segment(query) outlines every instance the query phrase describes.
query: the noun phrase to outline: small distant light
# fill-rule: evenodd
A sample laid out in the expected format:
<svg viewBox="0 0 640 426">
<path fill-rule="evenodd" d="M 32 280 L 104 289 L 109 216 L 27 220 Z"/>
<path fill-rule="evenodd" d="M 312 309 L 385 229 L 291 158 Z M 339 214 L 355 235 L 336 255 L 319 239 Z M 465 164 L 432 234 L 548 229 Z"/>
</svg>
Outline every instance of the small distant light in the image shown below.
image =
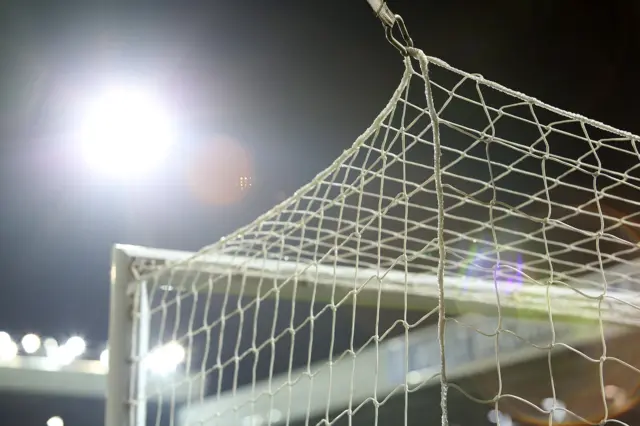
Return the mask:
<svg viewBox="0 0 640 426">
<path fill-rule="evenodd" d="M 11 361 L 17 357 L 18 351 L 18 345 L 14 342 L 11 339 L 7 340 L 3 338 L 0 342 L 0 361 L 7 362 Z"/>
<path fill-rule="evenodd" d="M 72 336 L 74 337 L 69 338 L 65 345 L 64 345 L 69 352 L 73 357 L 77 357 L 81 355 L 85 352 L 86 348 L 86 342 L 81 337 L 77 336 Z"/>
<path fill-rule="evenodd" d="M 272 423 L 278 423 L 281 421 L 282 417 L 282 412 L 276 409 L 272 409 L 269 413 L 269 421 Z"/>
<path fill-rule="evenodd" d="M 552 412 L 552 417 L 554 421 L 559 422 L 563 422 L 567 415 L 566 410 L 566 406 L 563 402 L 559 400 L 555 400 L 552 398 L 545 398 L 541 403 L 541 407 L 546 411 Z"/>
<path fill-rule="evenodd" d="M 46 425 L 49 426 L 64 426 L 64 422 L 61 417 L 57 416 L 54 416 L 47 420 Z"/>
<path fill-rule="evenodd" d="M 47 339 L 45 342 L 45 349 L 47 357 L 52 360 L 51 361 L 60 366 L 65 366 L 71 364 L 74 360 L 85 352 L 86 348 L 86 343 L 81 337 L 73 336 L 66 341 L 63 345 L 58 346 L 56 341 Z"/>
<path fill-rule="evenodd" d="M 493 424 L 498 424 L 501 426 L 513 426 L 513 422 L 512 418 L 508 414 L 498 411 L 494 410 L 490 410 L 487 416 L 488 421 Z"/>
<path fill-rule="evenodd" d="M 43 345 L 45 352 L 46 356 L 50 357 L 54 356 L 55 352 L 59 349 L 59 345 L 56 339 L 52 338 L 46 338 L 43 343 Z"/>
<path fill-rule="evenodd" d="M 180 364 L 184 362 L 186 354 L 185 350 L 178 342 L 169 342 L 166 345 L 156 348 L 150 352 L 147 359 L 145 360 L 150 371 L 159 375 L 166 375 L 174 372 Z"/>
<path fill-rule="evenodd" d="M 109 354 L 108 349 L 106 349 L 101 352 L 99 360 L 102 365 L 106 368 L 108 367 L 109 361 Z"/>
<path fill-rule="evenodd" d="M 415 385 L 420 384 L 423 380 L 423 376 L 420 371 L 410 371 L 407 375 L 406 377 L 407 383 L 411 385 Z"/>
<path fill-rule="evenodd" d="M 34 354 L 40 349 L 41 345 L 41 338 L 34 334 L 30 333 L 22 337 L 21 343 L 24 351 L 28 354 Z"/>
</svg>

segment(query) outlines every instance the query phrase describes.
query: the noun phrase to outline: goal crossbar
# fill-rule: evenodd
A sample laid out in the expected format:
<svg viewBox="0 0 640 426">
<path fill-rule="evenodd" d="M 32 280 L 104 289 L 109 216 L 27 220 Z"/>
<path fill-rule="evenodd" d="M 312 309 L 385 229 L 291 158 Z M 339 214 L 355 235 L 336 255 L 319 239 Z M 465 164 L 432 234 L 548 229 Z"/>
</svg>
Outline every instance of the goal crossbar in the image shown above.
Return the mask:
<svg viewBox="0 0 640 426">
<path fill-rule="evenodd" d="M 290 261 L 237 256 L 206 252 L 198 253 L 118 244 L 115 250 L 120 250 L 128 257 L 141 280 L 149 280 L 167 289 L 197 291 L 265 298 L 272 297 L 329 303 L 351 303 L 355 292 L 359 305 L 383 308 L 403 308 L 426 311 L 438 306 L 438 293 L 437 276 L 425 273 L 407 273 L 396 270 L 381 271 L 373 269 L 323 265 L 304 260 Z M 504 315 L 512 314 L 549 317 L 551 311 L 557 321 L 564 318 L 601 319 L 607 322 L 640 326 L 636 303 L 640 301 L 640 294 L 628 290 L 595 288 L 577 288 L 571 283 L 555 282 L 556 285 L 524 284 L 515 287 L 511 282 L 498 280 L 490 281 L 466 276 L 446 276 L 445 281 L 445 302 L 450 313 L 457 314 L 471 311 L 492 315 L 497 312 L 498 296 L 500 312 Z M 599 273 L 593 273 L 581 277 L 581 281 L 604 282 L 611 277 L 632 276 L 640 264 L 634 263 L 616 265 Z M 212 280 L 221 284 L 208 286 Z"/>
</svg>

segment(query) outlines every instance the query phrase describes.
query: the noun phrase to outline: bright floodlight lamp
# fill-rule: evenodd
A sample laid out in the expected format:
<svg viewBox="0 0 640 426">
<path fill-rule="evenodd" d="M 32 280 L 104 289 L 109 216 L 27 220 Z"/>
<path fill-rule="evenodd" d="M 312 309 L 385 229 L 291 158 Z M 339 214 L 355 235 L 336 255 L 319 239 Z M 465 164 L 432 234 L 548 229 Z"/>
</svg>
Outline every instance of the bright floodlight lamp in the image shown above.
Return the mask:
<svg viewBox="0 0 640 426">
<path fill-rule="evenodd" d="M 164 159 L 175 138 L 175 129 L 173 117 L 164 107 L 155 94 L 140 87 L 124 86 L 120 87 L 111 87 L 82 107 L 84 115 L 81 121 L 79 134 L 84 156 L 90 167 L 112 175 L 127 177 L 144 173 Z"/>
<path fill-rule="evenodd" d="M 81 356 L 85 352 L 86 348 L 86 342 L 81 337 L 77 336 L 73 336 L 68 339 L 64 346 L 65 351 L 68 351 L 70 355 L 71 355 L 75 358 Z"/>
<path fill-rule="evenodd" d="M 23 349 L 25 353 L 30 354 L 34 354 L 40 349 L 41 345 L 41 341 L 40 337 L 34 334 L 30 333 L 23 336 L 21 340 L 21 344 Z"/>
<path fill-rule="evenodd" d="M 48 357 L 54 357 L 57 352 L 59 348 L 59 345 L 56 339 L 52 338 L 46 338 L 43 343 L 43 346 L 45 351 L 45 355 Z"/>
<path fill-rule="evenodd" d="M 513 421 L 510 415 L 509 415 L 493 409 L 488 412 L 487 418 L 490 423 L 502 426 L 513 426 Z"/>
<path fill-rule="evenodd" d="M 5 362 L 11 361 L 17 357 L 18 351 L 18 345 L 8 336 L 9 335 L 5 333 L 0 336 L 0 362 L 4 361 Z"/>
<path fill-rule="evenodd" d="M 106 368 L 108 368 L 109 358 L 109 354 L 108 349 L 106 349 L 102 351 L 99 358 L 100 363 Z"/>
<path fill-rule="evenodd" d="M 55 363 L 62 366 L 70 365 L 72 363 L 86 351 L 86 345 L 85 340 L 78 336 L 72 336 L 63 345 L 57 346 L 51 342 L 45 342 L 45 349 L 48 357 Z M 46 347 L 48 343 L 50 347 Z"/>
<path fill-rule="evenodd" d="M 157 348 L 150 352 L 147 359 L 147 367 L 152 373 L 160 375 L 165 375 L 173 373 L 182 362 L 184 362 L 186 354 L 184 348 L 176 342 L 169 342 L 167 344 Z"/>
<path fill-rule="evenodd" d="M 46 423 L 47 426 L 64 426 L 64 422 L 61 417 L 57 416 L 52 416 L 54 417 L 49 418 Z"/>
</svg>

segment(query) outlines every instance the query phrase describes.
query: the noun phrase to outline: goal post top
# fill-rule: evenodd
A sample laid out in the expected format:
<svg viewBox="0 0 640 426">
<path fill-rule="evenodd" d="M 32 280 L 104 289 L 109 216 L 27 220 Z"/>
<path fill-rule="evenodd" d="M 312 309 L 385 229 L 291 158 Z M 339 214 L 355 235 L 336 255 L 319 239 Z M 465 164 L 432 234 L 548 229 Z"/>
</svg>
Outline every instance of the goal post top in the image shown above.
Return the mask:
<svg viewBox="0 0 640 426">
<path fill-rule="evenodd" d="M 439 304 L 437 275 L 428 273 L 409 273 L 396 269 L 379 270 L 370 268 L 344 266 L 316 262 L 308 259 L 290 260 L 234 255 L 214 251 L 216 247 L 197 252 L 161 249 L 116 243 L 114 250 L 125 256 L 135 281 L 146 281 L 157 287 L 182 291 L 224 293 L 265 298 L 280 297 L 302 301 L 313 301 L 335 304 L 355 302 L 367 306 L 398 309 L 431 310 Z M 500 297 L 499 304 L 501 311 L 533 316 L 548 315 L 550 307 L 555 316 L 595 319 L 599 318 L 616 323 L 640 325 L 640 319 L 633 303 L 640 299 L 640 294 L 624 290 L 610 289 L 601 303 L 602 288 L 575 289 L 567 285 L 521 284 L 517 286 L 507 280 L 492 281 L 461 275 L 447 275 L 445 279 L 445 301 L 453 314 L 470 311 L 496 313 L 498 308 L 497 291 Z M 604 276 L 633 274 L 634 265 L 621 264 L 605 270 Z M 594 274 L 586 279 L 602 281 L 603 274 Z"/>
</svg>

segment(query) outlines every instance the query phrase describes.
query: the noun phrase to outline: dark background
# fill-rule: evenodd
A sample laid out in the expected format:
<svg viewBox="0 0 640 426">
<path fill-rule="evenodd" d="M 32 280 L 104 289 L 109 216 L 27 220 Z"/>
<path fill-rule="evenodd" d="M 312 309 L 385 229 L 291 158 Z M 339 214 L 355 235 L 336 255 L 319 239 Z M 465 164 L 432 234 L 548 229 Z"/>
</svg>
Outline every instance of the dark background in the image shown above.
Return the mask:
<svg viewBox="0 0 640 426">
<path fill-rule="evenodd" d="M 238 0 L 223 2 L 112 2 L 95 6 L 85 2 L 8 2 L 0 7 L 0 263 L 0 328 L 17 336 L 28 331 L 59 338 L 78 333 L 97 351 L 106 342 L 108 310 L 108 270 L 111 244 L 118 242 L 178 249 L 196 250 L 245 224 L 313 177 L 353 142 L 379 112 L 398 83 L 403 67 L 397 51 L 387 44 L 381 26 L 364 0 L 308 2 L 281 0 L 267 2 Z M 416 45 L 431 55 L 567 110 L 572 111 L 639 134 L 637 99 L 640 92 L 637 76 L 640 35 L 634 27 L 640 15 L 638 2 L 542 1 L 399 1 L 389 2 L 393 10 L 404 17 Z M 193 147 L 220 133 L 230 134 L 247 146 L 255 159 L 254 189 L 242 202 L 221 208 L 202 203 L 187 190 L 181 167 L 188 163 L 188 149 L 173 158 L 162 172 L 134 184 L 97 177 L 84 168 L 65 136 L 70 118 L 67 101 L 73 92 L 110 73 L 130 73 L 159 80 L 181 111 L 184 128 L 190 129 L 180 143 Z M 69 426 L 102 422 L 103 404 L 31 395 L 1 395 L 0 415 L 7 424 L 41 425 L 52 415 L 61 415 Z M 483 424 L 484 414 L 460 424 Z"/>
</svg>

